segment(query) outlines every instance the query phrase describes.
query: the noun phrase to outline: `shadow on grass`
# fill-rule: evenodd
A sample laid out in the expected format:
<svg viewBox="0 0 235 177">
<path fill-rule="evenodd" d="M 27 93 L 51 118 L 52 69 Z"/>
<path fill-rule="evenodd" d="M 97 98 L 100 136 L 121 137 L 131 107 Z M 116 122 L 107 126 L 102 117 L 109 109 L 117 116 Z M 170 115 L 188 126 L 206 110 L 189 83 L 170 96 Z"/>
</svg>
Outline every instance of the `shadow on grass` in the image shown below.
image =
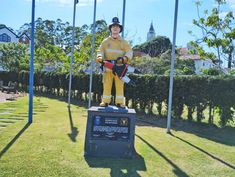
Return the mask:
<svg viewBox="0 0 235 177">
<path fill-rule="evenodd" d="M 202 137 L 212 141 L 231 146 L 235 146 L 235 127 L 225 127 L 221 128 L 214 126 L 210 126 L 209 124 L 205 123 L 191 122 L 183 120 L 177 119 L 172 119 L 171 125 L 171 129 L 177 131 L 182 131 L 196 135 L 200 137 Z M 137 119 L 137 126 L 151 126 L 155 127 L 166 128 L 167 120 L 167 119 L 162 118 L 158 118 L 150 119 L 146 118 L 144 119 Z"/>
<path fill-rule="evenodd" d="M 0 155 L 0 160 L 2 157 L 8 150 L 17 140 L 25 131 L 30 125 L 30 123 L 27 123 L 19 132 L 5 147 L 1 150 Z"/>
<path fill-rule="evenodd" d="M 33 111 L 37 113 L 39 113 L 46 112 L 45 108 L 44 110 L 42 109 L 34 108 Z"/>
<path fill-rule="evenodd" d="M 40 98 L 37 98 L 34 102 L 34 107 L 33 111 L 36 113 L 46 112 L 46 109 L 48 109 L 48 105 L 44 105 L 46 104 L 40 102 Z"/>
<path fill-rule="evenodd" d="M 226 162 L 223 160 L 217 157 L 201 148 L 193 144 L 188 141 L 184 140 L 184 139 L 174 135 L 171 133 L 170 135 L 174 137 L 175 138 L 176 138 L 185 143 L 196 149 L 205 154 L 216 160 L 229 167 L 235 170 L 235 166 L 227 162 Z"/>
<path fill-rule="evenodd" d="M 136 154 L 134 158 L 130 159 L 117 159 L 113 158 L 89 157 L 85 157 L 86 162 L 88 163 L 89 167 L 94 168 L 110 168 L 110 176 L 113 177 L 140 177 L 140 176 L 137 171 L 146 171 L 146 167 L 145 162 L 142 156 L 138 154 Z"/>
<path fill-rule="evenodd" d="M 44 93 L 35 93 L 36 96 L 49 98 L 52 99 L 53 99 L 67 103 L 68 99 L 67 101 L 68 98 L 67 97 L 52 95 Z M 73 98 L 71 98 L 71 100 L 70 104 L 73 105 L 85 108 L 86 110 L 88 107 L 88 99 L 87 101 L 81 100 L 83 101 Z M 98 103 L 93 103 L 92 106 L 98 106 Z"/>
<path fill-rule="evenodd" d="M 223 128 L 213 127 L 206 123 L 191 122 L 179 119 L 172 119 L 172 129 L 176 131 L 183 131 L 185 132 L 194 134 L 200 137 L 201 137 L 223 144 L 231 146 L 235 146 L 235 127 L 225 127 Z M 152 126 L 157 127 L 166 128 L 166 121 L 168 121 L 164 118 L 153 118 L 155 119 L 149 118 L 145 118 L 149 116 L 137 114 L 137 117 L 146 117 L 143 119 L 137 119 L 137 125 L 140 126 Z M 67 98 L 65 97 L 61 97 L 52 95 L 42 94 L 37 94 L 37 96 L 47 97 L 49 98 L 67 102 Z M 86 109 L 87 109 L 87 101 L 78 101 L 74 99 L 71 99 L 71 104 L 82 107 Z M 98 103 L 93 103 L 95 107 L 95 105 Z"/>
<path fill-rule="evenodd" d="M 68 135 L 73 142 L 76 142 L 76 138 L 79 132 L 77 128 L 78 127 L 74 127 L 72 116 L 71 111 L 69 106 L 68 108 L 69 117 L 70 123 L 71 133 L 68 134 Z"/>
<path fill-rule="evenodd" d="M 190 175 L 188 175 L 173 162 L 168 158 L 161 152 L 158 150 L 152 145 L 143 138 L 140 136 L 136 134 L 135 136 L 139 138 L 141 140 L 147 145 L 155 152 L 165 160 L 174 168 L 173 171 L 174 172 L 176 176 L 184 177 L 188 177 Z"/>
</svg>

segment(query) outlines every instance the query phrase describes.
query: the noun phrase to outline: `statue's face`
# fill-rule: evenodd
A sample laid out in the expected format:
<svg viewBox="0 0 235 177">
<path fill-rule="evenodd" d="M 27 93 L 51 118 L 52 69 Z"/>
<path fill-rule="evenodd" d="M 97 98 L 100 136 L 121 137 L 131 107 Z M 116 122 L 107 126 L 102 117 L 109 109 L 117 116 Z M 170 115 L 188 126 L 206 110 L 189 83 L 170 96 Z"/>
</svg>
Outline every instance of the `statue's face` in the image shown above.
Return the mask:
<svg viewBox="0 0 235 177">
<path fill-rule="evenodd" d="M 117 23 L 116 25 L 112 25 L 111 30 L 112 34 L 119 34 L 121 29 L 119 25 Z"/>
</svg>

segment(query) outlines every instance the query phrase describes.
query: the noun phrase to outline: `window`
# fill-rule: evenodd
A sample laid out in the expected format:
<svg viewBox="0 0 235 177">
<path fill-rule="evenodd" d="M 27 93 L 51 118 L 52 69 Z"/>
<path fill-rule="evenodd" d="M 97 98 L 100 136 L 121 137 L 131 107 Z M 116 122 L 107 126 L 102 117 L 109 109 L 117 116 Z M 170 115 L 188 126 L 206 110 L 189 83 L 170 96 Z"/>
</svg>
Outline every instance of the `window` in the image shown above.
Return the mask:
<svg viewBox="0 0 235 177">
<path fill-rule="evenodd" d="M 22 41 L 23 43 L 26 42 L 26 37 L 24 36 L 22 36 Z"/>
<path fill-rule="evenodd" d="M 5 33 L 4 33 L 0 35 L 0 42 L 11 42 L 11 37 Z"/>
</svg>

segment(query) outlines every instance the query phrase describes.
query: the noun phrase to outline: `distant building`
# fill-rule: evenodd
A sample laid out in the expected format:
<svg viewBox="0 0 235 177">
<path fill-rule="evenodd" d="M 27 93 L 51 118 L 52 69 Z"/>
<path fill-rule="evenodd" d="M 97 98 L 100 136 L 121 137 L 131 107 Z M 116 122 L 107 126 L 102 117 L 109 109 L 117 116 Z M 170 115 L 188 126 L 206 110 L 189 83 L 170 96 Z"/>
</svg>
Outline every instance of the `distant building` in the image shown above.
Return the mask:
<svg viewBox="0 0 235 177">
<path fill-rule="evenodd" d="M 30 43 L 30 39 L 28 35 L 24 33 L 19 36 L 9 28 L 5 26 L 1 26 L 0 31 L 0 44 L 3 43 L 1 44 L 8 43 L 21 43 L 28 44 Z M 1 67 L 3 66 L 0 66 L 0 71 L 7 71 Z M 0 53 L 0 56 L 2 56 L 2 53 Z"/>
<path fill-rule="evenodd" d="M 147 34 L 147 41 L 149 41 L 153 39 L 153 37 L 154 39 L 156 34 L 153 26 L 153 23 L 151 23 L 149 31 Z"/>
<path fill-rule="evenodd" d="M 189 60 L 193 60 L 195 65 L 195 73 L 197 74 L 201 74 L 202 69 L 207 69 L 216 67 L 216 65 L 211 61 L 213 60 L 208 59 L 202 60 L 198 54 L 189 54 L 189 50 L 186 46 L 185 48 L 181 48 L 179 51 L 180 59 L 184 59 L 184 60 L 188 59 Z"/>
<path fill-rule="evenodd" d="M 44 62 L 42 71 L 52 71 L 56 70 L 56 66 L 51 64 L 52 63 L 45 63 Z"/>
<path fill-rule="evenodd" d="M 29 44 L 30 43 L 30 39 L 28 35 L 24 33 L 19 36 L 19 41 L 20 43 Z"/>
<path fill-rule="evenodd" d="M 139 51 L 133 51 L 133 55 L 134 57 L 138 57 L 149 56 L 149 55 L 143 52 Z"/>
<path fill-rule="evenodd" d="M 10 29 L 6 27 L 4 27 L 0 29 L 0 43 L 6 43 L 10 42 L 14 43 L 18 43 L 18 36 Z"/>
<path fill-rule="evenodd" d="M 0 43 L 21 43 L 28 44 L 30 43 L 30 39 L 28 35 L 24 33 L 19 36 L 16 34 L 9 28 L 5 26 L 1 28 L 0 31 Z"/>
</svg>

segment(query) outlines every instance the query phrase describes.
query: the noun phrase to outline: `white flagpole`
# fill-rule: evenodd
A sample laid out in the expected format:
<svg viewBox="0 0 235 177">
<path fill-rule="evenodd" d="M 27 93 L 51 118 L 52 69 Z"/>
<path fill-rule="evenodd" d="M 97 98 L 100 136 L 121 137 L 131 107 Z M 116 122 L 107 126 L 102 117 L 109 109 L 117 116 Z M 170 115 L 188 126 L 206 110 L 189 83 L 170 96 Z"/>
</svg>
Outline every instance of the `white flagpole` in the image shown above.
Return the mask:
<svg viewBox="0 0 235 177">
<path fill-rule="evenodd" d="M 96 24 L 96 0 L 94 0 L 94 9 L 93 22 L 92 37 L 92 53 L 90 65 L 90 76 L 89 91 L 89 99 L 88 108 L 92 107 L 91 106 L 91 100 L 92 84 L 93 70 L 94 54 L 94 50 L 95 46 L 94 45 L 95 39 L 94 34 L 95 36 Z"/>
<path fill-rule="evenodd" d="M 125 21 L 125 14 L 126 4 L 126 0 L 123 0 L 123 7 L 122 20 L 122 24 L 123 28 L 122 33 L 122 38 L 124 38 L 124 31 L 125 27 L 124 29 Z"/>
<path fill-rule="evenodd" d="M 31 37 L 30 47 L 30 70 L 29 87 L 29 106 L 28 119 L 28 123 L 32 123 L 33 119 L 33 92 L 34 76 L 34 37 L 35 17 L 35 0 L 32 0 L 32 11 L 31 28 L 31 32 L 30 39 Z"/>
<path fill-rule="evenodd" d="M 172 111 L 171 113 L 172 107 L 172 103 L 173 87 L 174 71 L 174 66 L 175 52 L 176 38 L 177 24 L 178 8 L 178 0 L 175 0 L 175 8 L 174 19 L 173 36 L 173 41 L 171 57 L 171 65 L 170 80 L 169 93 L 168 104 L 168 108 L 167 125 L 167 133 L 170 133 L 171 125 L 171 119 Z"/>
<path fill-rule="evenodd" d="M 72 39 L 72 43 L 70 55 L 70 70 L 69 85 L 68 100 L 68 107 L 70 107 L 71 93 L 72 77 L 72 68 L 74 60 L 74 40 L 75 26 L 75 22 L 76 8 L 76 4 L 80 1 L 78 0 L 74 0 L 74 4 L 73 17 L 73 24 Z"/>
</svg>

